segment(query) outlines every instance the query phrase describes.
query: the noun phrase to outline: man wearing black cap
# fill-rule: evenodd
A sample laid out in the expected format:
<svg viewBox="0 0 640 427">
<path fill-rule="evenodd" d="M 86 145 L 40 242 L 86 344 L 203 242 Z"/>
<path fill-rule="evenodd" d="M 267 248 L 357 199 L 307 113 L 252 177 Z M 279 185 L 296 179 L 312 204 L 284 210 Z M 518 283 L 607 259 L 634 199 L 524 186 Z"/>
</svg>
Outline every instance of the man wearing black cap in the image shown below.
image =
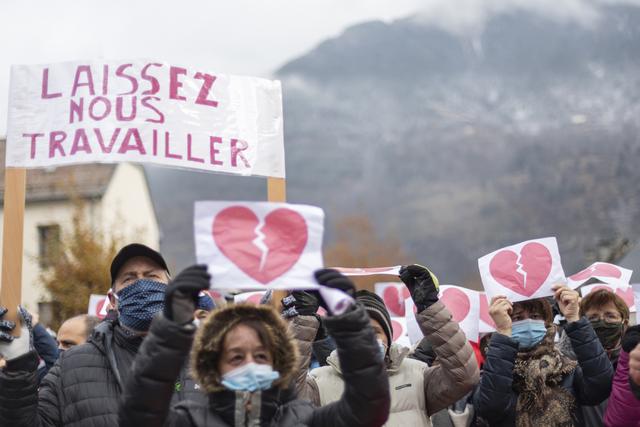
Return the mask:
<svg viewBox="0 0 640 427">
<path fill-rule="evenodd" d="M 15 351 L 13 343 L 5 346 L 12 355 L 7 362 L 7 367 L 0 371 L 0 425 L 25 426 L 63 426 L 67 425 L 100 426 L 118 425 L 118 402 L 137 352 L 149 328 L 152 318 L 167 305 L 172 306 L 181 296 L 175 293 L 166 293 L 170 277 L 166 262 L 158 252 L 141 244 L 131 244 L 122 248 L 112 261 L 110 272 L 112 282 L 111 303 L 118 313 L 118 318 L 100 323 L 85 344 L 76 346 L 63 353 L 43 381 L 39 390 L 34 376 L 37 368 L 37 355 L 27 347 L 23 352 Z M 196 283 L 206 288 L 209 279 L 205 267 L 189 267 L 172 282 L 172 286 Z M 199 400 L 201 396 L 194 383 L 183 374 L 175 388 L 177 400 Z M 23 327 L 22 331 L 29 333 L 29 327 Z"/>
</svg>

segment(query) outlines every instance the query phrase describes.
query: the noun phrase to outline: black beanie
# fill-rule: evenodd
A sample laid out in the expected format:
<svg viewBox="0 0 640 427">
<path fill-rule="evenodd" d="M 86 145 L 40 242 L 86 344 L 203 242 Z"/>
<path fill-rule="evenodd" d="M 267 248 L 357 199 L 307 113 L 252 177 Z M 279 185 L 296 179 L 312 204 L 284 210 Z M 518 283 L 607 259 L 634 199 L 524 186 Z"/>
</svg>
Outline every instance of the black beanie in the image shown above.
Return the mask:
<svg viewBox="0 0 640 427">
<path fill-rule="evenodd" d="M 365 290 L 358 290 L 355 295 L 357 302 L 363 305 L 365 309 L 371 318 L 376 320 L 382 327 L 388 340 L 389 347 L 393 341 L 393 334 L 391 321 L 389 313 L 382 299 L 375 293 Z"/>
</svg>

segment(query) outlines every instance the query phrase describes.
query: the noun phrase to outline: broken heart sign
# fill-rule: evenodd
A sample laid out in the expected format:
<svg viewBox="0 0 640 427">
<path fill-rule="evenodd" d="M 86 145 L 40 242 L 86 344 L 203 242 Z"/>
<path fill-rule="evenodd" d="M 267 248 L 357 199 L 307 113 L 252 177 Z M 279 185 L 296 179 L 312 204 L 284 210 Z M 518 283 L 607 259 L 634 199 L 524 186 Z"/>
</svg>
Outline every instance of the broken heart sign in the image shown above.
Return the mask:
<svg viewBox="0 0 640 427">
<path fill-rule="evenodd" d="M 375 293 L 382 298 L 391 317 L 405 317 L 405 300 L 411 296 L 408 289 L 403 283 L 375 283 Z"/>
<path fill-rule="evenodd" d="M 109 300 L 107 295 L 91 294 L 90 296 L 87 314 L 99 317 L 101 320 L 105 317 L 108 311 L 110 304 Z"/>
<path fill-rule="evenodd" d="M 439 299 L 452 314 L 452 320 L 458 323 L 468 340 L 477 342 L 479 333 L 478 325 L 480 310 L 480 300 L 479 293 L 475 291 L 458 286 L 450 285 L 440 285 Z"/>
<path fill-rule="evenodd" d="M 195 202 L 195 230 L 196 252 L 198 262 L 207 264 L 212 278 L 212 289 L 244 289 L 248 290 L 269 289 L 317 289 L 318 285 L 313 278 L 313 271 L 323 267 L 321 252 L 324 214 L 320 208 L 309 206 L 262 202 Z"/>
<path fill-rule="evenodd" d="M 629 284 L 633 271 L 609 263 L 599 262 L 595 262 L 590 266 L 583 270 L 569 277 L 568 278 L 569 287 L 576 288 L 590 279 L 594 278 L 611 285 L 614 287 L 619 287 L 626 288 Z"/>
<path fill-rule="evenodd" d="M 500 249 L 482 257 L 478 261 L 481 278 L 488 298 L 503 294 L 512 302 L 538 298 L 553 295 L 551 288 L 553 284 L 566 282 L 555 237 L 527 241 Z"/>
<path fill-rule="evenodd" d="M 411 343 L 408 336 L 406 319 L 403 317 L 395 317 L 391 316 L 391 323 L 393 335 L 392 339 L 394 343 L 398 344 L 405 347 L 410 347 Z"/>
<path fill-rule="evenodd" d="M 234 295 L 234 303 L 250 303 L 255 305 L 259 305 L 262 298 L 267 291 L 256 291 L 254 292 L 246 292 Z"/>
<path fill-rule="evenodd" d="M 632 312 L 636 311 L 636 307 L 634 298 L 634 294 L 632 286 L 628 285 L 626 287 L 612 286 L 607 284 L 597 283 L 590 285 L 584 286 L 580 288 L 581 296 L 584 297 L 593 292 L 603 289 L 607 290 L 614 293 L 621 298 L 622 298 Z"/>
<path fill-rule="evenodd" d="M 489 301 L 485 292 L 479 292 L 480 309 L 479 316 L 479 333 L 486 333 L 493 332 L 497 329 L 495 323 L 489 313 Z"/>
</svg>

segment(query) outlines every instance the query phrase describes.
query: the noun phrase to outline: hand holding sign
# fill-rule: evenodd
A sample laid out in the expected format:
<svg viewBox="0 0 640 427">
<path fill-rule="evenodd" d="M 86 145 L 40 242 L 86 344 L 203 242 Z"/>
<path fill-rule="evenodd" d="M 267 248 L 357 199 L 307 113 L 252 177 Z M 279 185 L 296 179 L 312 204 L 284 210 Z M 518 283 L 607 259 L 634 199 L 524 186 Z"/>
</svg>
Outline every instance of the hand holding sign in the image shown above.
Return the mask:
<svg viewBox="0 0 640 427">
<path fill-rule="evenodd" d="M 511 315 L 513 311 L 513 305 L 505 296 L 497 296 L 492 298 L 490 307 L 489 308 L 489 313 L 496 326 L 496 331 L 501 334 L 508 336 L 511 336 L 512 332 L 512 324 Z"/>
<path fill-rule="evenodd" d="M 479 259 L 478 263 L 482 281 L 486 292 L 489 297 L 503 295 L 513 302 L 553 295 L 551 287 L 554 283 L 565 283 L 566 279 L 562 267 L 556 240 L 554 237 L 527 241 L 498 250 Z"/>
<path fill-rule="evenodd" d="M 433 304 L 438 301 L 439 283 L 437 277 L 427 268 L 417 264 L 407 266 L 403 266 L 399 271 L 400 277 L 407 287 L 418 311 L 421 312 Z"/>
<path fill-rule="evenodd" d="M 554 292 L 554 297 L 558 303 L 559 309 L 568 322 L 574 322 L 579 320 L 579 296 L 577 292 L 564 285 L 555 285 L 551 288 Z"/>
</svg>

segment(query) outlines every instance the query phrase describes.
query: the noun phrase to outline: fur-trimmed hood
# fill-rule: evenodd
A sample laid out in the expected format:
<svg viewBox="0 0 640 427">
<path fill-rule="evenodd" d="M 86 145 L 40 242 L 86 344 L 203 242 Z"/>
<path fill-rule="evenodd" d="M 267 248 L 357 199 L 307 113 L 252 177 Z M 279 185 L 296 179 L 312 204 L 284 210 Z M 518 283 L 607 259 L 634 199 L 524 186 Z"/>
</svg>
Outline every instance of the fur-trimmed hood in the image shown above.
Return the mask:
<svg viewBox="0 0 640 427">
<path fill-rule="evenodd" d="M 242 303 L 214 310 L 204 322 L 197 332 L 191 354 L 191 365 L 194 377 L 200 386 L 208 393 L 218 392 L 225 389 L 221 384 L 221 379 L 218 369 L 218 364 L 222 351 L 223 339 L 230 330 L 242 322 L 248 320 L 254 320 L 263 323 L 268 333 L 269 345 L 273 350 L 273 369 L 280 373 L 280 378 L 274 382 L 273 386 L 284 389 L 288 388 L 295 374 L 299 358 L 298 350 L 293 337 L 289 331 L 286 323 L 275 309 L 269 306 Z"/>
</svg>

